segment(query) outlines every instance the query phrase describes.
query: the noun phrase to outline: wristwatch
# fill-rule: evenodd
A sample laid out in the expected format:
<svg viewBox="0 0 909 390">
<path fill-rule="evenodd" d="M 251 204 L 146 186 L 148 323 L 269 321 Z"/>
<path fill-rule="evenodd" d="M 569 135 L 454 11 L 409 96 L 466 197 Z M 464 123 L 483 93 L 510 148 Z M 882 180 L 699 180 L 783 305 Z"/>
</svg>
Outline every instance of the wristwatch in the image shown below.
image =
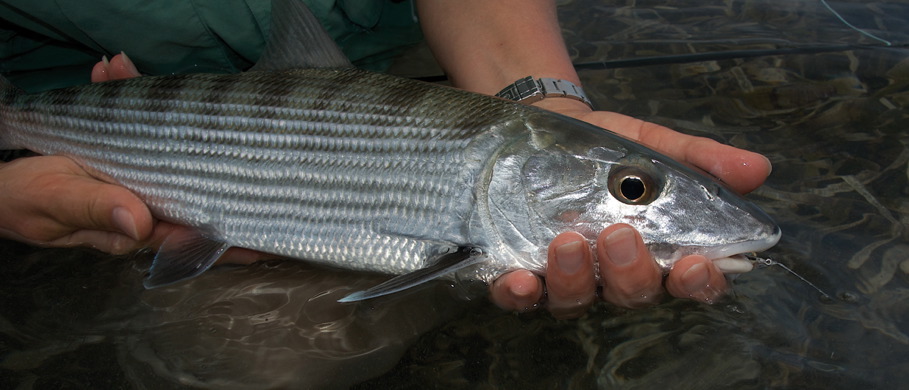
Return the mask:
<svg viewBox="0 0 909 390">
<path fill-rule="evenodd" d="M 548 97 L 565 97 L 583 102 L 593 109 L 592 103 L 580 87 L 568 81 L 559 79 L 547 78 L 533 79 L 533 76 L 527 76 L 515 82 L 496 94 L 496 96 L 516 101 L 525 104 L 530 104 L 541 100 Z"/>
</svg>

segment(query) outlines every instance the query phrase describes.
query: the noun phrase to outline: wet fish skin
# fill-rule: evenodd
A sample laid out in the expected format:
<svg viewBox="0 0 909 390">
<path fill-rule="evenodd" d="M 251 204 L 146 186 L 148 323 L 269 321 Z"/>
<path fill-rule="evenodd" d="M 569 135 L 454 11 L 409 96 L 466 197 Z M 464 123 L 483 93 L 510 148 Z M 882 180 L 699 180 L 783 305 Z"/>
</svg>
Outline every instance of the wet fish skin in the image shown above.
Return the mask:
<svg viewBox="0 0 909 390">
<path fill-rule="evenodd" d="M 422 266 L 425 260 L 470 241 L 465 228 L 454 221 L 468 220 L 472 211 L 472 186 L 496 142 L 496 134 L 488 133 L 502 111 L 514 111 L 514 105 L 460 91 L 353 69 L 311 69 L 286 72 L 252 72 L 230 75 L 199 74 L 141 78 L 78 87 L 19 97 L 2 109 L 4 142 L 45 154 L 58 154 L 72 157 L 97 178 L 126 186 L 144 199 L 156 218 L 199 229 L 215 241 L 295 258 L 304 258 L 349 268 L 400 274 Z"/>
<path fill-rule="evenodd" d="M 150 77 L 81 86 L 32 95 L 7 94 L 1 110 L 0 144 L 71 157 L 95 177 L 127 187 L 144 200 L 157 218 L 192 228 L 211 242 L 240 247 L 352 269 L 404 274 L 426 267 L 432 260 L 465 247 L 487 256 L 468 275 L 488 282 L 505 271 L 522 268 L 544 273 L 546 244 L 561 231 L 580 231 L 592 240 L 600 229 L 621 221 L 637 227 L 660 263 L 667 268 L 684 254 L 701 253 L 713 258 L 766 249 L 779 239 L 779 229 L 763 212 L 715 182 L 659 154 L 612 133 L 566 117 L 492 97 L 350 68 L 255 72 L 227 75 L 197 74 Z M 656 180 L 655 199 L 647 204 L 629 204 L 618 200 L 610 189 L 611 172 L 630 166 Z"/>
</svg>

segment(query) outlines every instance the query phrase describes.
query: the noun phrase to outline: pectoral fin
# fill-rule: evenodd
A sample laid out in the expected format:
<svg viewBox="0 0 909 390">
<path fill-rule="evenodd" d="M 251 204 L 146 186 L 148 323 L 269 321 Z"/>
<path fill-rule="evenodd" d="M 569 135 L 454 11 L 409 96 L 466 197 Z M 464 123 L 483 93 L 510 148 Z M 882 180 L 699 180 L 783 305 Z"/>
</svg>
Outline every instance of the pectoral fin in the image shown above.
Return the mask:
<svg viewBox="0 0 909 390">
<path fill-rule="evenodd" d="M 361 301 L 399 292 L 435 279 L 486 260 L 486 256 L 479 251 L 468 248 L 461 248 L 457 251 L 440 256 L 434 263 L 427 267 L 396 277 L 369 289 L 353 293 L 337 301 L 343 303 Z"/>
<path fill-rule="evenodd" d="M 197 230 L 185 227 L 178 227 L 166 238 L 159 249 L 151 267 L 149 276 L 145 280 L 143 285 L 147 288 L 160 287 L 197 276 L 211 267 L 230 246 L 225 243 L 210 239 Z"/>
</svg>

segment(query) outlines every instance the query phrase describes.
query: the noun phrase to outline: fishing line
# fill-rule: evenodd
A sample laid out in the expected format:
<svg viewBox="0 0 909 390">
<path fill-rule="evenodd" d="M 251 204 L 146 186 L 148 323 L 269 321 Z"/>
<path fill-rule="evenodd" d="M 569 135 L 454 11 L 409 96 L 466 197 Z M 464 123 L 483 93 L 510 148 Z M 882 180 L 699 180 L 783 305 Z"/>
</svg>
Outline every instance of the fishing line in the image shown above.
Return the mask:
<svg viewBox="0 0 909 390">
<path fill-rule="evenodd" d="M 828 10 L 838 19 L 844 24 L 853 30 L 861 34 L 881 42 L 888 46 L 892 46 L 891 42 L 866 31 L 855 26 L 850 23 L 835 10 L 829 4 L 826 0 L 819 0 L 822 5 Z"/>
<path fill-rule="evenodd" d="M 655 65 L 685 63 L 716 60 L 761 57 L 776 55 L 813 54 L 851 50 L 873 50 L 880 46 L 857 44 L 819 44 L 819 45 L 800 47 L 786 47 L 771 49 L 747 49 L 718 52 L 693 53 L 669 55 L 641 57 L 626 59 L 592 61 L 573 64 L 577 71 L 588 70 L 598 70 L 622 68 L 628 68 Z M 822 5 L 842 23 L 854 31 L 878 41 L 889 47 L 894 46 L 891 42 L 855 26 L 849 22 L 825 0 L 819 0 Z M 446 74 L 414 77 L 414 79 L 427 82 L 443 82 L 449 79 Z M 751 44 L 750 38 L 743 40 L 732 40 L 732 43 Z M 717 43 L 726 42 L 726 40 L 718 41 L 700 41 L 700 43 Z M 780 44 L 790 43 L 784 40 Z"/>
<path fill-rule="evenodd" d="M 788 267 L 781 263 L 769 258 L 763 258 L 751 255 L 748 255 L 747 258 L 752 261 L 763 267 L 778 266 L 782 268 L 798 278 L 816 290 L 820 293 L 826 298 L 831 299 L 831 296 L 809 281 Z"/>
<path fill-rule="evenodd" d="M 824 45 L 807 47 L 764 49 L 753 49 L 733 50 L 718 52 L 695 53 L 639 57 L 635 58 L 593 61 L 589 62 L 581 62 L 573 64 L 577 71 L 599 70 L 625 68 L 697 62 L 782 55 L 814 54 L 845 51 L 850 50 L 873 50 L 881 47 L 870 45 Z M 448 81 L 448 76 L 444 75 L 415 76 L 411 79 L 434 83 Z"/>
</svg>

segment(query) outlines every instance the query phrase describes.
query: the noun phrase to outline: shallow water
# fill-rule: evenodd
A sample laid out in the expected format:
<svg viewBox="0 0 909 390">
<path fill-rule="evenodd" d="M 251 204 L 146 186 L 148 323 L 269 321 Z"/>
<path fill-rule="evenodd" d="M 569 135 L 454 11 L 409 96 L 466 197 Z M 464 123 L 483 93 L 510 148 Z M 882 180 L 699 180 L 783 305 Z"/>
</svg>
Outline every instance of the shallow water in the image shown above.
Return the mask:
<svg viewBox="0 0 909 390">
<path fill-rule="evenodd" d="M 37 249 L 10 242 L 0 242 L 5 271 L 0 276 L 0 388 L 313 388 L 659 388 L 805 388 L 809 389 L 896 388 L 909 380 L 909 171 L 909 94 L 908 5 L 895 2 L 830 2 L 850 20 L 894 44 L 891 48 L 846 27 L 815 1 L 582 1 L 565 3 L 560 10 L 568 41 L 588 93 L 599 106 L 766 154 L 775 166 L 766 185 L 749 196 L 778 221 L 785 233 L 779 245 L 764 254 L 786 265 L 831 296 L 827 297 L 779 267 L 762 268 L 734 279 L 732 295 L 712 306 L 672 299 L 652 308 L 628 311 L 601 304 L 579 320 L 556 321 L 544 313 L 505 314 L 484 300 L 464 301 L 453 297 L 460 292 L 442 284 L 412 294 L 359 307 L 334 305 L 335 298 L 376 283 L 381 277 L 317 269 L 295 262 L 268 262 L 246 267 L 221 267 L 189 282 L 151 291 L 142 290 L 140 280 L 148 266 L 149 254 L 119 258 L 79 249 Z"/>
</svg>

